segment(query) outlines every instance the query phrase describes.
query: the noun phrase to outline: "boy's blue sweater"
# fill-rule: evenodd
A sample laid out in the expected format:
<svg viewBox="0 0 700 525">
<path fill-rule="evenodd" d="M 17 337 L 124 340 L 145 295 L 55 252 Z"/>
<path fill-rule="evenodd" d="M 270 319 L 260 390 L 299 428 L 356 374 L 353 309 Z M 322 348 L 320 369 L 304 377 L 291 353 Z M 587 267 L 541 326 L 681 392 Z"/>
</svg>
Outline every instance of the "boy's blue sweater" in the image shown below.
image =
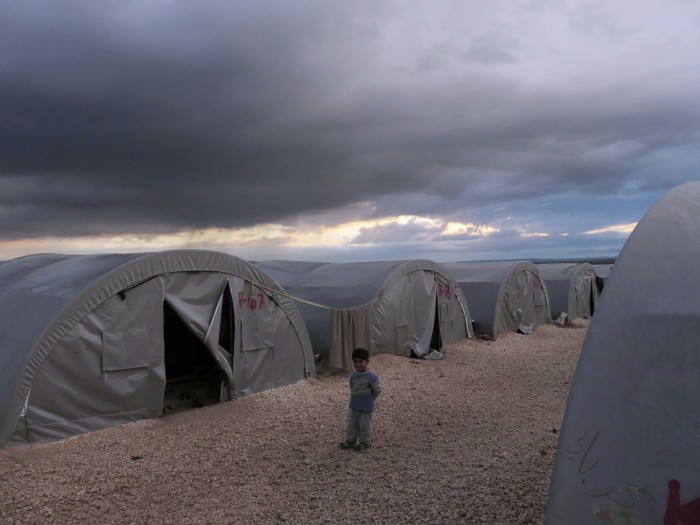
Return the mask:
<svg viewBox="0 0 700 525">
<path fill-rule="evenodd" d="M 350 396 L 349 407 L 360 411 L 369 412 L 374 411 L 374 402 L 376 398 L 381 392 L 380 378 L 373 371 L 369 371 L 362 373 L 352 372 L 349 378 Z"/>
</svg>

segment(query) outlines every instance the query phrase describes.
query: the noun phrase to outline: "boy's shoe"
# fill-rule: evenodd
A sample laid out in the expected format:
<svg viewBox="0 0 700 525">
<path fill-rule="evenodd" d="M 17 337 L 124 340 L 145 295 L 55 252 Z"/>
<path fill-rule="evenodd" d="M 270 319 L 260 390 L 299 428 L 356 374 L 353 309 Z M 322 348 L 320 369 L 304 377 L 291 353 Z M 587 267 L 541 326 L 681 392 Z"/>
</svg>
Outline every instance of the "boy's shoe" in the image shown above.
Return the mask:
<svg viewBox="0 0 700 525">
<path fill-rule="evenodd" d="M 356 450 L 361 451 L 365 450 L 370 447 L 369 443 L 363 442 L 362 442 L 355 446 L 355 448 Z"/>
<path fill-rule="evenodd" d="M 352 448 L 354 444 L 348 441 L 344 441 L 338 446 L 342 449 L 347 449 Z"/>
</svg>

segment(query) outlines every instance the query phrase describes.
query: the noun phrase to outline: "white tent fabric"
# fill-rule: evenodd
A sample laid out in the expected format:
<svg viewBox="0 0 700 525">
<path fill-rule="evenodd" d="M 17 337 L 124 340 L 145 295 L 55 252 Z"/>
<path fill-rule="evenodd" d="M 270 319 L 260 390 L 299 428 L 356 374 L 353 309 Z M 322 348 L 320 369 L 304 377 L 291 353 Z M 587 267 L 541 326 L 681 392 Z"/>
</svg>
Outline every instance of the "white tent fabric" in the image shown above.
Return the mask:
<svg viewBox="0 0 700 525">
<path fill-rule="evenodd" d="M 309 338 L 298 310 L 269 276 L 249 263 L 227 254 L 192 249 L 146 254 L 111 254 L 74 256 L 51 254 L 28 256 L 0 264 L 0 358 L 0 441 L 48 441 L 129 421 L 162 415 L 169 360 L 176 369 L 179 354 L 187 345 L 203 349 L 193 363 L 206 359 L 216 361 L 224 400 L 291 383 L 315 374 Z"/>
<path fill-rule="evenodd" d="M 350 263 L 329 263 L 286 261 L 268 261 L 255 263 L 278 282 L 292 296 L 300 300 L 298 305 L 307 326 L 315 353 L 328 356 L 330 366 L 347 369 L 352 368 L 350 355 L 353 349 L 359 346 L 365 347 L 371 354 L 388 353 L 408 356 L 413 354 L 423 357 L 444 345 L 472 335 L 468 307 L 460 289 L 440 264 L 424 260 Z"/>
<path fill-rule="evenodd" d="M 536 266 L 545 282 L 549 296 L 551 317 L 556 319 L 563 312 L 567 313 L 566 322 L 581 318 L 590 319 L 594 312 L 601 291 L 594 268 L 591 264 L 587 263 L 538 263 Z"/>
<path fill-rule="evenodd" d="M 698 463 L 700 456 L 700 245 L 700 182 L 682 185 L 670 191 L 645 214 L 628 239 L 616 261 L 588 330 L 570 393 L 551 480 L 546 522 L 551 525 L 616 524 L 628 523 L 673 525 L 697 523 L 700 482 Z M 692 520 L 682 517 L 694 511 Z"/>
<path fill-rule="evenodd" d="M 517 331 L 520 326 L 528 326 L 532 327 L 550 322 L 549 298 L 546 286 L 536 266 L 528 261 L 475 261 L 469 262 L 444 263 L 444 266 L 461 288 L 469 305 L 472 318 L 475 322 L 477 335 L 484 335 L 493 339 L 497 338 L 498 334 L 510 331 Z"/>
</svg>

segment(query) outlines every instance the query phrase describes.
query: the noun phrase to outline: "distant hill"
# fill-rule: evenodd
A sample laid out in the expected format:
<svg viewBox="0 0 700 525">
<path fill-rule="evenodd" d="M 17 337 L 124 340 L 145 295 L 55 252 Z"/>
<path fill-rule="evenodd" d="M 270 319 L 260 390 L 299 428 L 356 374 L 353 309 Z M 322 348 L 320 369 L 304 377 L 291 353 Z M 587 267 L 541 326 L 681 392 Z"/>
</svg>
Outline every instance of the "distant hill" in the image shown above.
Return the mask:
<svg viewBox="0 0 700 525">
<path fill-rule="evenodd" d="M 590 258 L 573 258 L 551 259 L 530 259 L 530 261 L 536 264 L 541 263 L 569 263 L 574 264 L 578 263 L 603 264 L 614 264 L 616 257 L 592 257 Z"/>
<path fill-rule="evenodd" d="M 593 265 L 604 264 L 614 264 L 616 257 L 590 257 L 588 258 L 539 258 L 535 259 L 531 258 L 507 259 L 494 259 L 482 261 L 480 262 L 505 261 L 529 261 L 535 264 L 554 263 L 568 263 L 572 264 L 589 263 Z M 465 260 L 459 262 L 469 262 L 471 261 L 466 260 Z"/>
</svg>

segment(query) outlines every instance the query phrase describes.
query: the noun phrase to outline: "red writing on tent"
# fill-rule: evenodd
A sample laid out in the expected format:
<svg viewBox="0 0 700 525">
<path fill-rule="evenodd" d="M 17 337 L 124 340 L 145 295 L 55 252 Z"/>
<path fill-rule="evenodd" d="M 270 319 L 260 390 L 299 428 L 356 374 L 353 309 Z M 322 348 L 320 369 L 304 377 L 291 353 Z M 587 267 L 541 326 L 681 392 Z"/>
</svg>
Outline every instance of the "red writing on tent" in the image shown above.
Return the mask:
<svg viewBox="0 0 700 525">
<path fill-rule="evenodd" d="M 254 310 L 262 308 L 265 303 L 264 298 L 264 294 L 260 293 L 256 294 L 249 294 L 245 295 L 243 292 L 239 292 L 238 296 L 239 308 L 246 304 L 250 310 Z"/>
<path fill-rule="evenodd" d="M 669 489 L 666 510 L 664 516 L 663 525 L 700 525 L 700 496 L 684 505 L 680 505 L 680 482 L 675 479 L 671 479 L 668 484 Z"/>
</svg>

